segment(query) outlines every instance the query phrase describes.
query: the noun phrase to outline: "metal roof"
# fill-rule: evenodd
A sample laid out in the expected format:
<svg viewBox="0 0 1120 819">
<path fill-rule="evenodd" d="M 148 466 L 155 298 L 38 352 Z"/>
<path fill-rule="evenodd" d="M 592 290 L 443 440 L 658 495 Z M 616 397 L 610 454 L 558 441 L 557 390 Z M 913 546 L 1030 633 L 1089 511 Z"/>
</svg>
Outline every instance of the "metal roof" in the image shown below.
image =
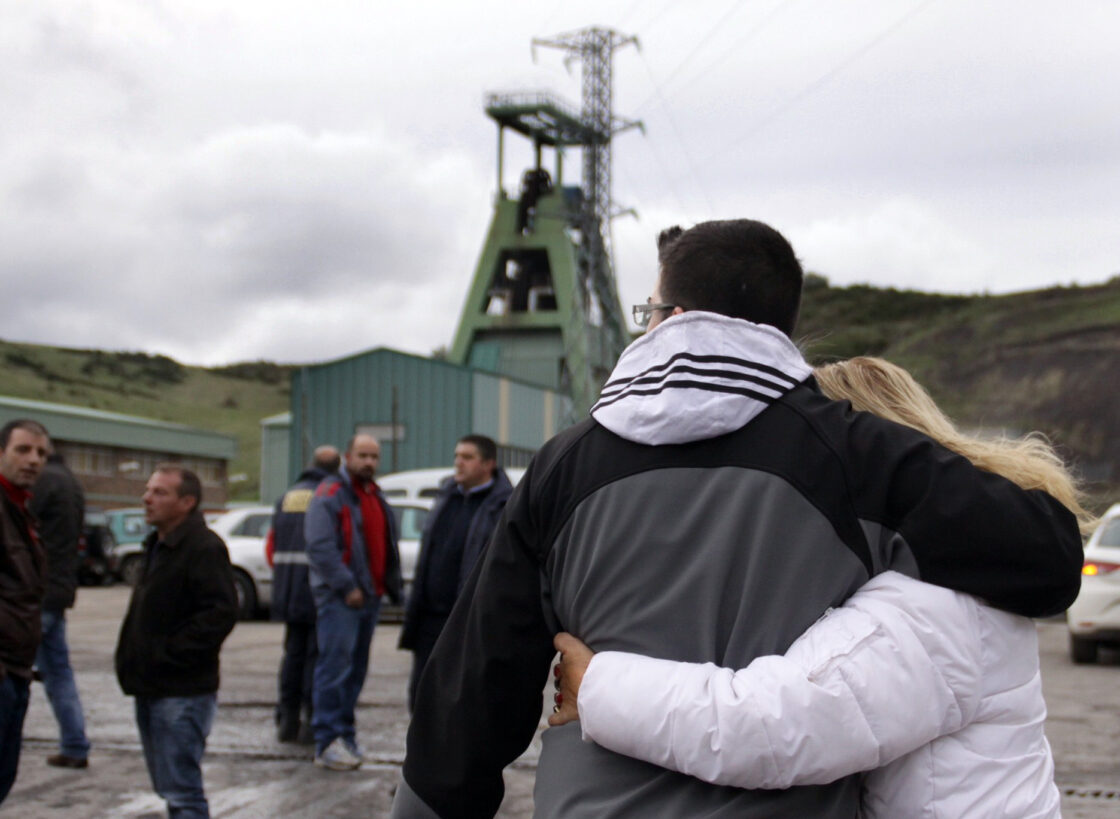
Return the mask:
<svg viewBox="0 0 1120 819">
<path fill-rule="evenodd" d="M 237 451 L 236 439 L 230 436 L 198 429 L 175 423 L 76 406 L 46 402 L 0 395 L 0 424 L 21 417 L 32 418 L 46 426 L 52 437 L 77 443 L 86 443 L 173 454 L 202 456 L 231 460 Z"/>
</svg>

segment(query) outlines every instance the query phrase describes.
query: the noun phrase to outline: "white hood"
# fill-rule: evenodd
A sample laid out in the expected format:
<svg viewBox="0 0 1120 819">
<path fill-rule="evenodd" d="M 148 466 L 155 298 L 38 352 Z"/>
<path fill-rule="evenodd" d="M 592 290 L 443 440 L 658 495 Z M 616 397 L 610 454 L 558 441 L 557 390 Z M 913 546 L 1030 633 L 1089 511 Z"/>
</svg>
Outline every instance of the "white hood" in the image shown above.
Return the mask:
<svg viewBox="0 0 1120 819">
<path fill-rule="evenodd" d="M 739 429 L 812 373 L 810 367 L 790 340 L 775 328 L 704 311 L 690 311 L 666 319 L 653 330 L 635 341 L 623 353 L 590 414 L 606 428 L 625 439 L 648 445 L 678 444 L 711 438 Z"/>
</svg>

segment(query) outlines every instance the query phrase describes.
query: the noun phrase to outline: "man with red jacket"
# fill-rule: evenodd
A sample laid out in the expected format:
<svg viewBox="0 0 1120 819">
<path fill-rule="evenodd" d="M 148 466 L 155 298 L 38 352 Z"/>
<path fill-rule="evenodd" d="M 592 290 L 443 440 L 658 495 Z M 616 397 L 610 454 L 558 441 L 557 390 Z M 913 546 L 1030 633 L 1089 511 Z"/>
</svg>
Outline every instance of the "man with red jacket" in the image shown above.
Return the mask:
<svg viewBox="0 0 1120 819">
<path fill-rule="evenodd" d="M 43 469 L 50 445 L 46 428 L 34 421 L 22 419 L 9 422 L 0 429 L 0 804 L 4 800 L 15 780 L 22 742 L 22 728 L 28 704 L 32 667 L 41 636 L 41 606 L 46 580 L 46 555 L 35 531 L 33 520 L 27 508 L 31 488 Z"/>
<path fill-rule="evenodd" d="M 316 744 L 315 765 L 333 770 L 352 770 L 360 767 L 362 754 L 356 741 L 355 710 L 368 667 L 369 651 L 382 595 L 387 594 L 394 603 L 401 603 L 401 578 L 395 517 L 373 479 L 380 461 L 380 445 L 374 437 L 361 434 L 353 436 L 346 450 L 343 469 L 321 482 L 306 512 L 304 520 L 311 589 L 317 610 L 317 637 L 319 652 L 314 675 L 313 724 Z"/>
</svg>

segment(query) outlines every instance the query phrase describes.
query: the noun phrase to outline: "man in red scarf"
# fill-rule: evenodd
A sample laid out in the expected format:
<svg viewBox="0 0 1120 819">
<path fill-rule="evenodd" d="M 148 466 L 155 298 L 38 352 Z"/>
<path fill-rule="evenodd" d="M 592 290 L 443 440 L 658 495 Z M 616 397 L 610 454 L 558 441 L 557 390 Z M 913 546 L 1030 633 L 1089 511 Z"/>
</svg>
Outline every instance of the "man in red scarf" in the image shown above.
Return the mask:
<svg viewBox="0 0 1120 819">
<path fill-rule="evenodd" d="M 27 507 L 31 488 L 44 467 L 50 446 L 47 430 L 35 421 L 22 419 L 9 422 L 0 431 L 0 804 L 4 800 L 15 780 L 21 747 L 23 723 L 28 703 L 32 667 L 41 637 L 41 603 L 45 591 L 46 557 Z"/>
<path fill-rule="evenodd" d="M 355 709 L 368 667 L 369 651 L 382 595 L 387 594 L 394 603 L 401 603 L 401 581 L 397 523 L 374 478 L 380 461 L 380 444 L 371 436 L 358 434 L 350 440 L 340 472 L 321 481 L 307 509 L 304 525 L 311 588 L 317 611 L 317 638 L 319 649 L 313 684 L 313 727 L 316 744 L 315 765 L 332 770 L 354 770 L 361 765 L 362 754 L 356 740 Z"/>
</svg>

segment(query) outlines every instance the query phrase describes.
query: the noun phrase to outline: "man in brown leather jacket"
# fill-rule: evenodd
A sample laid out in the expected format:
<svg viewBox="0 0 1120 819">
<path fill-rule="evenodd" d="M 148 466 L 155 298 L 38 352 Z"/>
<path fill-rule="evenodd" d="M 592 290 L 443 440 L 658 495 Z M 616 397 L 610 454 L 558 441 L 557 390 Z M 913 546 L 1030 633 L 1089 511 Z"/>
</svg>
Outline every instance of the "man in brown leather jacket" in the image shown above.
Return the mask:
<svg viewBox="0 0 1120 819">
<path fill-rule="evenodd" d="M 0 429 L 0 804 L 4 800 L 15 780 L 21 747 L 23 722 L 27 709 L 32 668 L 41 635 L 41 603 L 45 589 L 46 557 L 35 530 L 33 520 L 27 509 L 30 492 L 46 461 L 50 445 L 46 429 L 34 420 L 12 420 Z"/>
</svg>

